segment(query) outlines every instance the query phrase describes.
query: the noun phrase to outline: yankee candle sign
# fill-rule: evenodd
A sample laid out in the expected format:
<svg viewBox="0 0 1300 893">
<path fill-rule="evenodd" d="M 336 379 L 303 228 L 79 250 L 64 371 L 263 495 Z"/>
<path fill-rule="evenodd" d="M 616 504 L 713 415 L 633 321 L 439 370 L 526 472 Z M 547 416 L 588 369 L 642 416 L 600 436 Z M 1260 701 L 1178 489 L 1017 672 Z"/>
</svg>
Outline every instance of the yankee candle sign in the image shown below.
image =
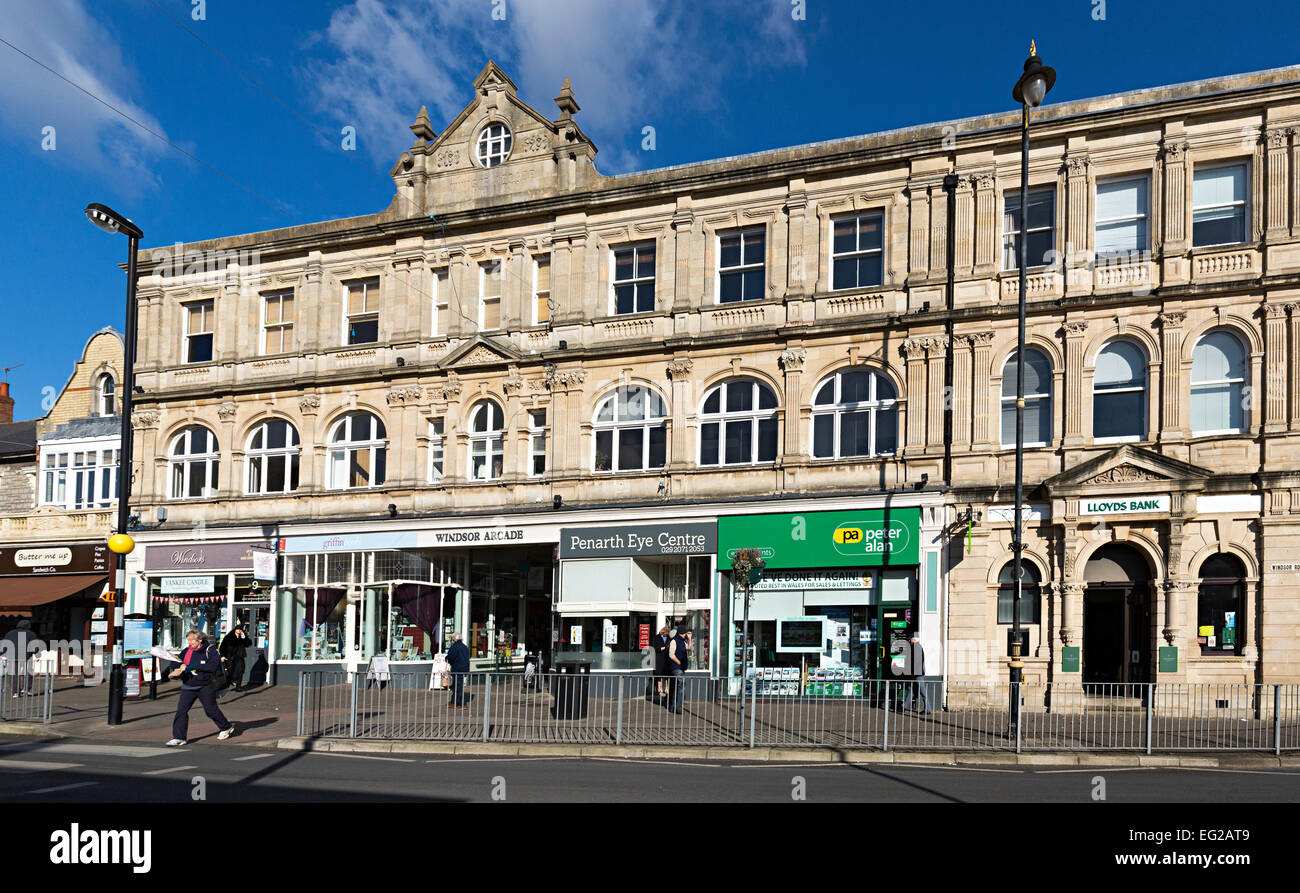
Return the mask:
<svg viewBox="0 0 1300 893">
<path fill-rule="evenodd" d="M 735 550 L 746 548 L 760 548 L 769 569 L 915 565 L 919 563 L 919 507 L 882 510 L 810 512 L 723 517 L 718 520 L 718 562 L 721 569 L 729 568 Z"/>
</svg>

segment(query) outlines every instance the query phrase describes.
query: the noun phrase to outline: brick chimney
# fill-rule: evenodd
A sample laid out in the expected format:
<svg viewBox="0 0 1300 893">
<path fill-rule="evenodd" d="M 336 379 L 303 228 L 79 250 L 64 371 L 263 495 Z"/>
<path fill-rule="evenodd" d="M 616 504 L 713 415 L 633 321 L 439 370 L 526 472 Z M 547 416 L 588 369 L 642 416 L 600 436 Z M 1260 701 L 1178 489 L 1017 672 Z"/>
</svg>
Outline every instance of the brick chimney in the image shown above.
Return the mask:
<svg viewBox="0 0 1300 893">
<path fill-rule="evenodd" d="M 9 384 L 6 382 L 0 382 L 0 423 L 11 423 L 13 420 L 13 413 L 14 401 L 9 395 Z"/>
</svg>

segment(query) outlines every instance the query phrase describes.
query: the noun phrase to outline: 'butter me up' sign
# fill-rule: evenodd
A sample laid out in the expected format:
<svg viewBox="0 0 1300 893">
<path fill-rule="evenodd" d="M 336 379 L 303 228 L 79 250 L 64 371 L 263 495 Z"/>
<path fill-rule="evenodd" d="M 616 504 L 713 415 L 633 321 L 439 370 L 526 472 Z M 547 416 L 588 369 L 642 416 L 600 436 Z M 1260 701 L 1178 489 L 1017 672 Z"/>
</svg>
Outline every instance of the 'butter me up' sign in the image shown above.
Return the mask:
<svg viewBox="0 0 1300 893">
<path fill-rule="evenodd" d="M 1080 499 L 1079 515 L 1109 515 L 1169 512 L 1170 497 L 1166 495 L 1146 495 L 1142 496 L 1112 496 Z"/>
</svg>

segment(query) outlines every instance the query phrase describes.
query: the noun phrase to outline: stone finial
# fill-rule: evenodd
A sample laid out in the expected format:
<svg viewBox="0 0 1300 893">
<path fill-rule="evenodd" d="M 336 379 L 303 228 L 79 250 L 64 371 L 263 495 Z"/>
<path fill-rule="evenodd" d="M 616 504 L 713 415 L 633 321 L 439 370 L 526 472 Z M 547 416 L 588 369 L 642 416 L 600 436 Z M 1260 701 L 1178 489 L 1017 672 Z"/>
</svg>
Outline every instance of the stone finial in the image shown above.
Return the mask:
<svg viewBox="0 0 1300 893">
<path fill-rule="evenodd" d="M 422 105 L 420 109 L 415 122 L 409 127 L 420 142 L 421 145 L 436 138 L 436 132 L 432 127 L 431 121 L 426 106 Z"/>
<path fill-rule="evenodd" d="M 560 95 L 554 99 L 561 113 L 560 118 L 561 121 L 567 121 L 571 119 L 572 115 L 580 111 L 580 107 L 576 101 L 571 85 L 570 79 L 566 77 L 561 88 Z"/>
</svg>

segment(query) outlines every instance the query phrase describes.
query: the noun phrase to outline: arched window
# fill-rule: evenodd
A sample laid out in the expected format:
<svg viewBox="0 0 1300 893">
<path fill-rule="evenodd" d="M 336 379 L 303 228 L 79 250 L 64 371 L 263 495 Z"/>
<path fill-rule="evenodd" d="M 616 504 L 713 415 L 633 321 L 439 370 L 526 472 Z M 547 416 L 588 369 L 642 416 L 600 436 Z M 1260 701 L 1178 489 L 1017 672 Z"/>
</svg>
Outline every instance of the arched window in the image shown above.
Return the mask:
<svg viewBox="0 0 1300 893">
<path fill-rule="evenodd" d="M 773 462 L 778 454 L 778 428 L 776 414 L 777 399 L 772 389 L 754 379 L 739 379 L 716 385 L 705 396 L 700 419 L 700 465 L 737 465 Z"/>
<path fill-rule="evenodd" d="M 386 477 L 386 430 L 381 420 L 367 411 L 354 411 L 346 415 L 332 427 L 329 438 L 329 489 L 363 488 L 382 485 Z"/>
<path fill-rule="evenodd" d="M 215 496 L 218 485 L 218 444 L 215 435 L 207 428 L 195 425 L 187 427 L 173 438 L 169 453 L 171 476 L 171 499 L 201 498 Z"/>
<path fill-rule="evenodd" d="M 483 400 L 476 405 L 470 415 L 469 479 L 474 480 L 498 480 L 503 474 L 503 413 L 501 407 L 493 400 Z"/>
<path fill-rule="evenodd" d="M 1026 347 L 1024 378 L 1024 446 L 1048 446 L 1052 439 L 1052 372 L 1050 359 L 1040 350 Z M 1005 363 L 1002 371 L 1001 428 L 1001 442 L 1004 447 L 1015 447 L 1017 372 L 1016 354 L 1012 353 Z"/>
<path fill-rule="evenodd" d="M 875 372 L 860 369 L 838 372 L 820 384 L 815 393 L 813 409 L 813 454 L 815 458 L 867 457 L 893 454 L 897 449 L 898 417 L 895 388 L 885 376 Z"/>
<path fill-rule="evenodd" d="M 643 386 L 621 387 L 598 403 L 594 421 L 594 446 L 593 467 L 596 472 L 615 472 L 638 471 L 664 467 L 666 459 L 666 411 L 664 401 L 658 394 Z"/>
<path fill-rule="evenodd" d="M 1246 352 L 1240 340 L 1233 334 L 1224 330 L 1215 330 L 1204 335 L 1194 346 L 1191 376 L 1190 418 L 1192 434 L 1239 433 L 1244 431 L 1248 422 L 1244 402 L 1244 389 L 1246 381 Z"/>
<path fill-rule="evenodd" d="M 1031 562 L 1022 560 L 1021 611 L 1021 624 L 1040 623 L 1040 575 L 1036 566 Z M 998 580 L 997 623 L 1014 623 L 1014 562 L 1007 562 L 999 574 Z"/>
<path fill-rule="evenodd" d="M 256 426 L 250 435 L 247 446 L 247 472 L 246 492 L 250 494 L 268 494 L 292 492 L 298 488 L 300 454 L 298 433 L 292 424 L 280 419 L 269 419 Z"/>
<path fill-rule="evenodd" d="M 1201 566 L 1198 599 L 1198 641 L 1202 654 L 1240 655 L 1245 642 L 1244 589 L 1245 568 L 1240 560 L 1234 556 L 1220 553 L 1208 557 Z"/>
<path fill-rule="evenodd" d="M 1093 419 L 1093 435 L 1096 439 L 1127 440 L 1140 440 L 1145 437 L 1147 428 L 1146 413 L 1146 354 L 1137 344 L 1126 340 L 1118 340 L 1107 343 L 1097 356 L 1094 378 Z"/>
<path fill-rule="evenodd" d="M 116 414 L 115 398 L 116 394 L 115 382 L 112 376 L 108 374 L 104 374 L 99 377 L 98 388 L 98 415 L 103 416 L 112 416 Z"/>
</svg>

